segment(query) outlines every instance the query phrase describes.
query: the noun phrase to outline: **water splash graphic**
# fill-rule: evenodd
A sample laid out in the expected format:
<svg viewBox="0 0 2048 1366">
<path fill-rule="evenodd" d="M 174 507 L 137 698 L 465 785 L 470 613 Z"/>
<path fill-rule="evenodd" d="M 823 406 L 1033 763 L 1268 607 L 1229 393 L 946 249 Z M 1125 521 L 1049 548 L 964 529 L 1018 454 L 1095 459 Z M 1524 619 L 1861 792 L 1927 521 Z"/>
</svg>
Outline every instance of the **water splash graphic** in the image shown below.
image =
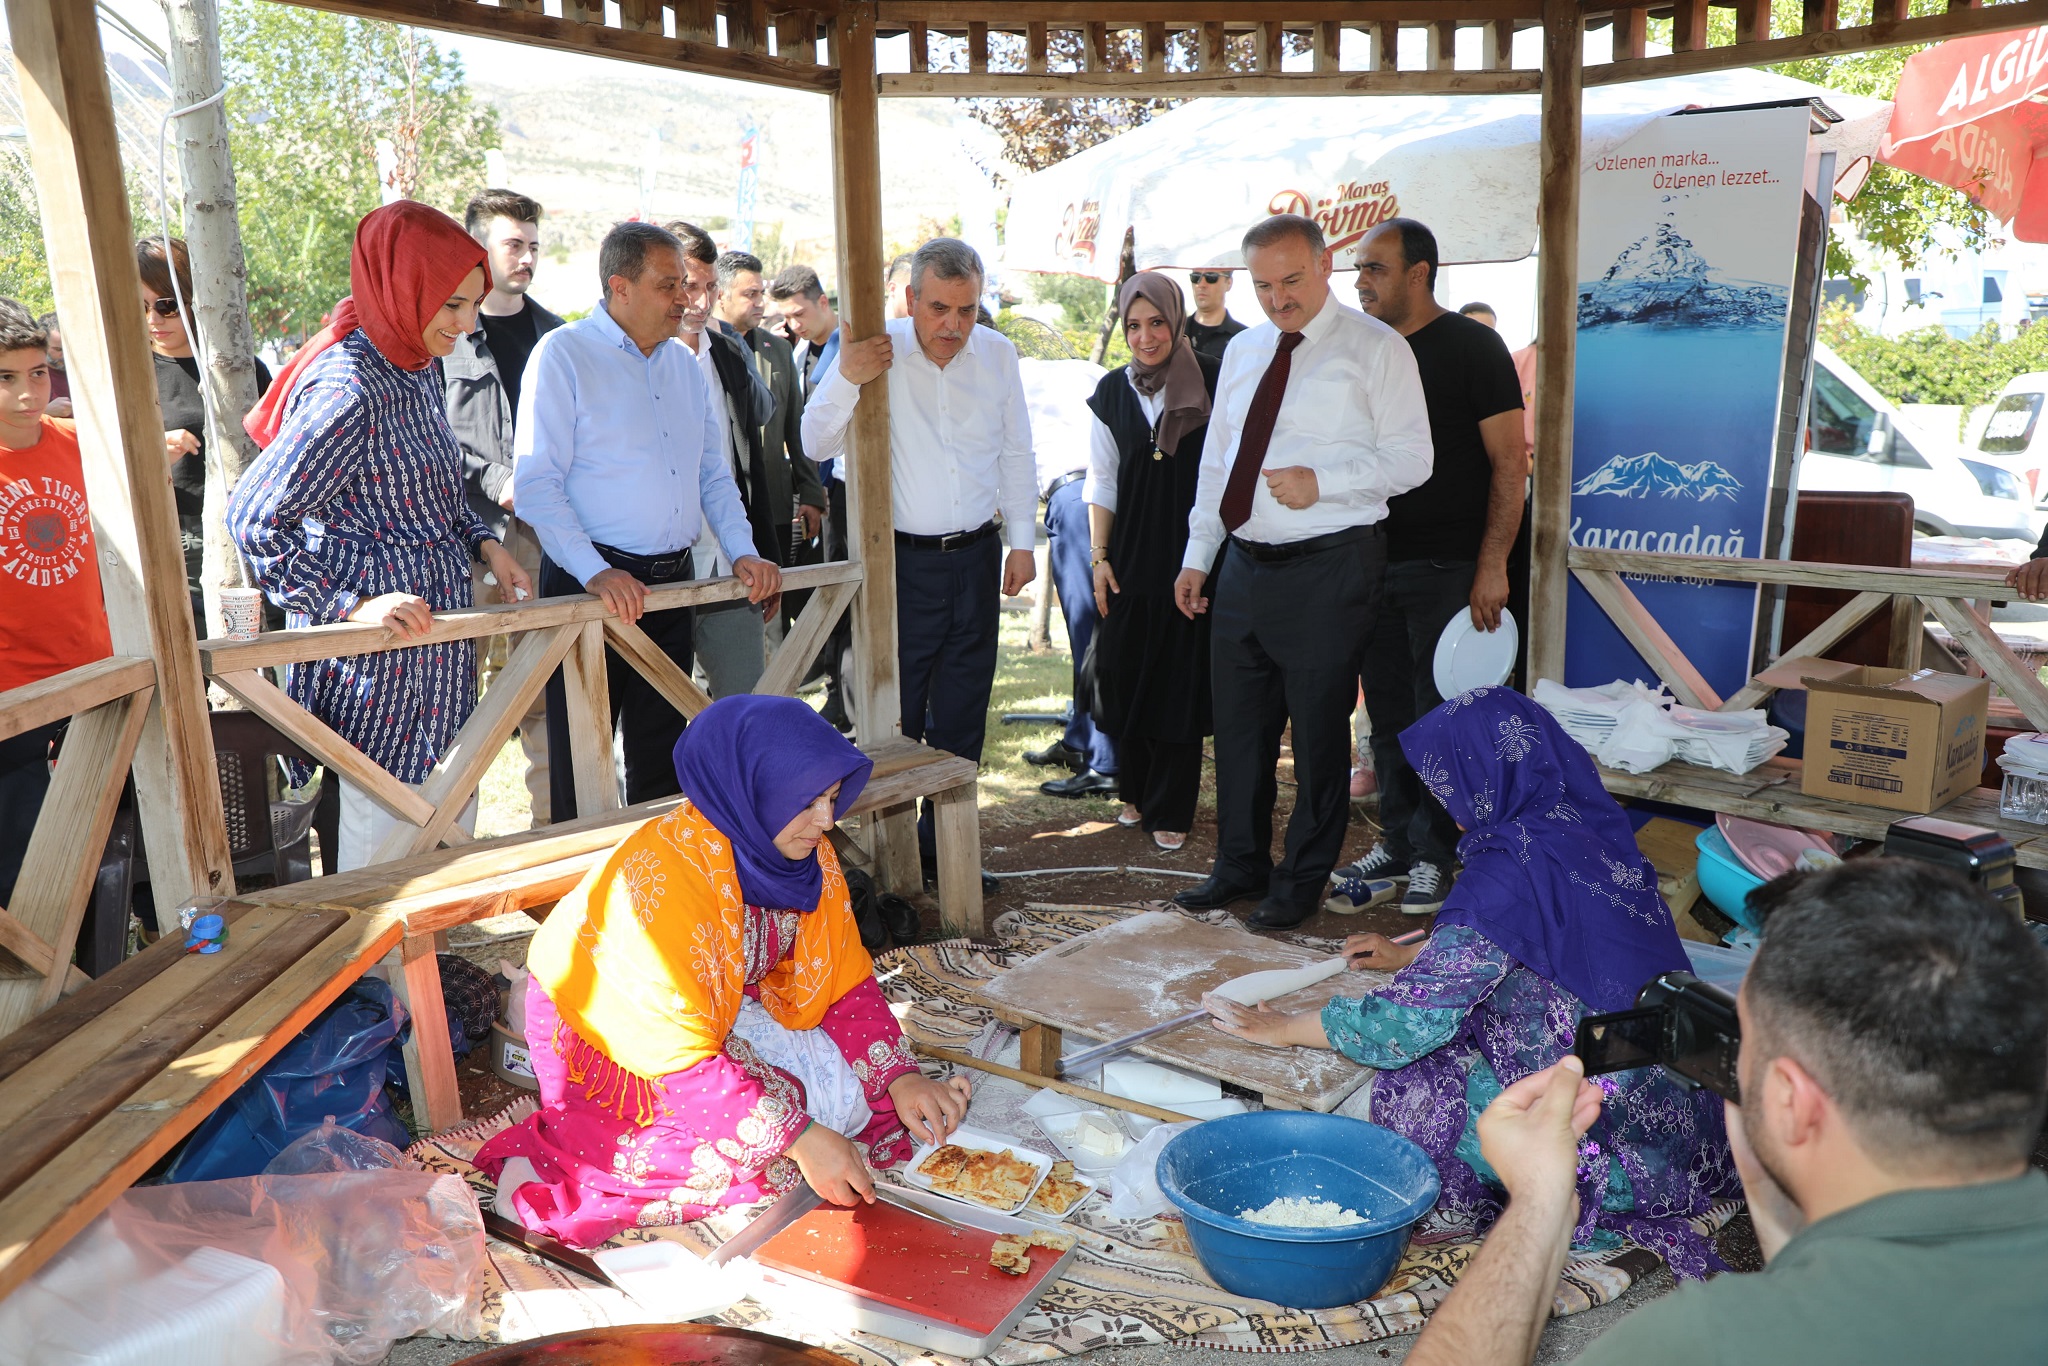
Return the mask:
<svg viewBox="0 0 2048 1366">
<path fill-rule="evenodd" d="M 1646 234 L 1624 249 L 1597 282 L 1580 284 L 1576 322 L 1583 328 L 1619 323 L 1709 326 L 1728 328 L 1782 327 L 1790 292 L 1783 286 L 1723 278 L 1676 227 L 1669 213 Z"/>
</svg>

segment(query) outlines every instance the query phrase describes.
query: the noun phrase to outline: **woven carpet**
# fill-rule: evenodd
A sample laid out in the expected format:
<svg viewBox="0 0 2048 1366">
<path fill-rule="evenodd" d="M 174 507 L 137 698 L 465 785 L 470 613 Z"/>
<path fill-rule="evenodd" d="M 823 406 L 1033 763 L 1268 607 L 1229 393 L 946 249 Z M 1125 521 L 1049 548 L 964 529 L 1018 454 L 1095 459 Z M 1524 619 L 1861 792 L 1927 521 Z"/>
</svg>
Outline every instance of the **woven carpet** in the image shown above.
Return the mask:
<svg viewBox="0 0 2048 1366">
<path fill-rule="evenodd" d="M 1369 1302 L 1306 1312 L 1225 1293 L 1201 1271 L 1177 1218 L 1113 1219 L 1099 1197 L 1075 1212 L 1064 1227 L 1081 1235 L 1081 1254 L 988 1360 L 1002 1366 L 1043 1361 L 1105 1347 L 1176 1342 L 1254 1352 L 1306 1351 L 1368 1342 L 1418 1330 L 1467 1265 L 1478 1242 L 1414 1240 L 1388 1284 Z M 1036 906 L 997 917 L 993 946 L 955 940 L 896 950 L 877 959 L 877 974 L 912 1038 L 993 1058 L 1014 1054 L 1015 1040 L 974 997 L 976 988 L 1026 956 L 1129 915 L 1172 907 L 1149 903 L 1126 906 Z M 648 1321 L 628 1296 L 496 1240 L 490 1241 L 480 1309 L 464 1338 L 506 1343 L 582 1327 Z M 954 1360 L 890 1339 L 831 1329 L 748 1299 L 716 1320 L 822 1346 L 865 1366 L 922 1366 Z M 1660 1264 L 1654 1252 L 1627 1247 L 1569 1261 L 1557 1287 L 1553 1312 L 1565 1316 L 1610 1301 Z M 468 1160 L 487 1137 L 526 1114 L 530 1101 L 500 1115 L 417 1143 L 411 1154 L 433 1169 L 464 1175 L 487 1203 L 493 1191 Z M 970 1124 L 1039 1142 L 1032 1120 L 1018 1112 L 1029 1088 L 979 1073 Z M 706 1253 L 746 1226 L 754 1211 L 748 1208 L 677 1228 L 630 1230 L 615 1242 L 669 1239 Z M 1703 1233 L 1717 1228 L 1741 1207 L 1732 1202 L 1700 1220 Z M 1334 942 L 1302 937 L 1297 942 L 1328 951 Z"/>
</svg>

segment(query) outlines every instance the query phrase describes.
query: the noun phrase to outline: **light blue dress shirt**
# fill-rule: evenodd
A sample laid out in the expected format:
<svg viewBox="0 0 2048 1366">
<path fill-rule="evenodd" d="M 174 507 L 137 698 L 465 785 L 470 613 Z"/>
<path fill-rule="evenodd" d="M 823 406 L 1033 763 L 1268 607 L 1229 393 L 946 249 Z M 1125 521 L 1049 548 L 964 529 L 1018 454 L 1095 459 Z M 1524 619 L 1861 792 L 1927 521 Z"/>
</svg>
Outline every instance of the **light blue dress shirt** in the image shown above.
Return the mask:
<svg viewBox="0 0 2048 1366">
<path fill-rule="evenodd" d="M 525 370 L 515 432 L 514 496 L 518 515 L 532 525 L 547 556 L 582 583 L 608 567 L 593 542 L 638 555 L 659 556 L 689 548 L 708 522 L 729 562 L 758 553 L 724 449 L 716 412 L 694 352 L 671 338 L 645 356 L 600 303 L 587 317 L 550 331 L 539 340 Z"/>
</svg>

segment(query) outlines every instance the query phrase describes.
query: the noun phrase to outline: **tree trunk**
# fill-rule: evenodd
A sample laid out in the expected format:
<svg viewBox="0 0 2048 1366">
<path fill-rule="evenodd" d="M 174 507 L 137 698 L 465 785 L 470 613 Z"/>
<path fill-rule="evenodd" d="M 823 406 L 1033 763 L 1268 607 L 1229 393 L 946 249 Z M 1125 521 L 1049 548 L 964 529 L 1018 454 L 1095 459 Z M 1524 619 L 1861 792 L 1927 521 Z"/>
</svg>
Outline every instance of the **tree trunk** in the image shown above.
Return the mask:
<svg viewBox="0 0 2048 1366">
<path fill-rule="evenodd" d="M 1097 365 L 1104 365 L 1111 340 L 1120 319 L 1118 301 L 1123 285 L 1136 273 L 1135 260 L 1134 228 L 1127 227 L 1120 253 L 1118 280 L 1111 293 L 1108 309 L 1090 360 Z"/>
<path fill-rule="evenodd" d="M 246 268 L 237 214 L 237 199 L 224 106 L 219 102 L 172 120 L 184 191 L 185 229 L 195 296 L 190 301 L 198 351 L 204 362 L 201 384 L 205 399 L 207 467 L 203 511 L 205 542 L 202 578 L 207 618 L 203 634 L 223 634 L 218 589 L 247 585 L 243 562 L 226 531 L 227 498 L 259 451 L 241 425 L 257 398 L 253 337 L 246 296 Z M 217 0 L 166 0 L 170 39 L 167 54 L 175 107 L 182 108 L 208 99 L 222 87 Z"/>
</svg>

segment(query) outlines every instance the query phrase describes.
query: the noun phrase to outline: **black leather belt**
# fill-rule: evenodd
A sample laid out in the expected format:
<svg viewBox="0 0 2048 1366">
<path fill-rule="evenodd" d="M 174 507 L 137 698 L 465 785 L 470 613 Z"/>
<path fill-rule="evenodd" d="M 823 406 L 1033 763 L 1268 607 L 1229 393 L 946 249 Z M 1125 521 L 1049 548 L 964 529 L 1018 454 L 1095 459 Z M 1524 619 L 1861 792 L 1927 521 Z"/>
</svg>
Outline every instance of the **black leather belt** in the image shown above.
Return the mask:
<svg viewBox="0 0 2048 1366">
<path fill-rule="evenodd" d="M 1086 470 L 1075 470 L 1062 475 L 1051 482 L 1044 495 L 1045 501 L 1049 503 L 1051 497 L 1069 484 L 1086 479 Z"/>
<path fill-rule="evenodd" d="M 974 530 L 931 536 L 895 531 L 894 538 L 896 545 L 918 550 L 953 551 L 964 549 L 996 535 L 996 524 L 992 519 Z"/>
<path fill-rule="evenodd" d="M 662 583 L 686 580 L 691 577 L 691 552 L 688 548 L 655 556 L 640 555 L 600 543 L 592 545 L 610 566 L 624 570 L 645 583 Z"/>
<path fill-rule="evenodd" d="M 1246 540 L 1233 535 L 1229 538 L 1231 544 L 1256 561 L 1263 563 L 1285 562 L 1325 550 L 1369 540 L 1382 534 L 1381 524 L 1375 523 L 1291 542 L 1272 544 Z"/>
</svg>

